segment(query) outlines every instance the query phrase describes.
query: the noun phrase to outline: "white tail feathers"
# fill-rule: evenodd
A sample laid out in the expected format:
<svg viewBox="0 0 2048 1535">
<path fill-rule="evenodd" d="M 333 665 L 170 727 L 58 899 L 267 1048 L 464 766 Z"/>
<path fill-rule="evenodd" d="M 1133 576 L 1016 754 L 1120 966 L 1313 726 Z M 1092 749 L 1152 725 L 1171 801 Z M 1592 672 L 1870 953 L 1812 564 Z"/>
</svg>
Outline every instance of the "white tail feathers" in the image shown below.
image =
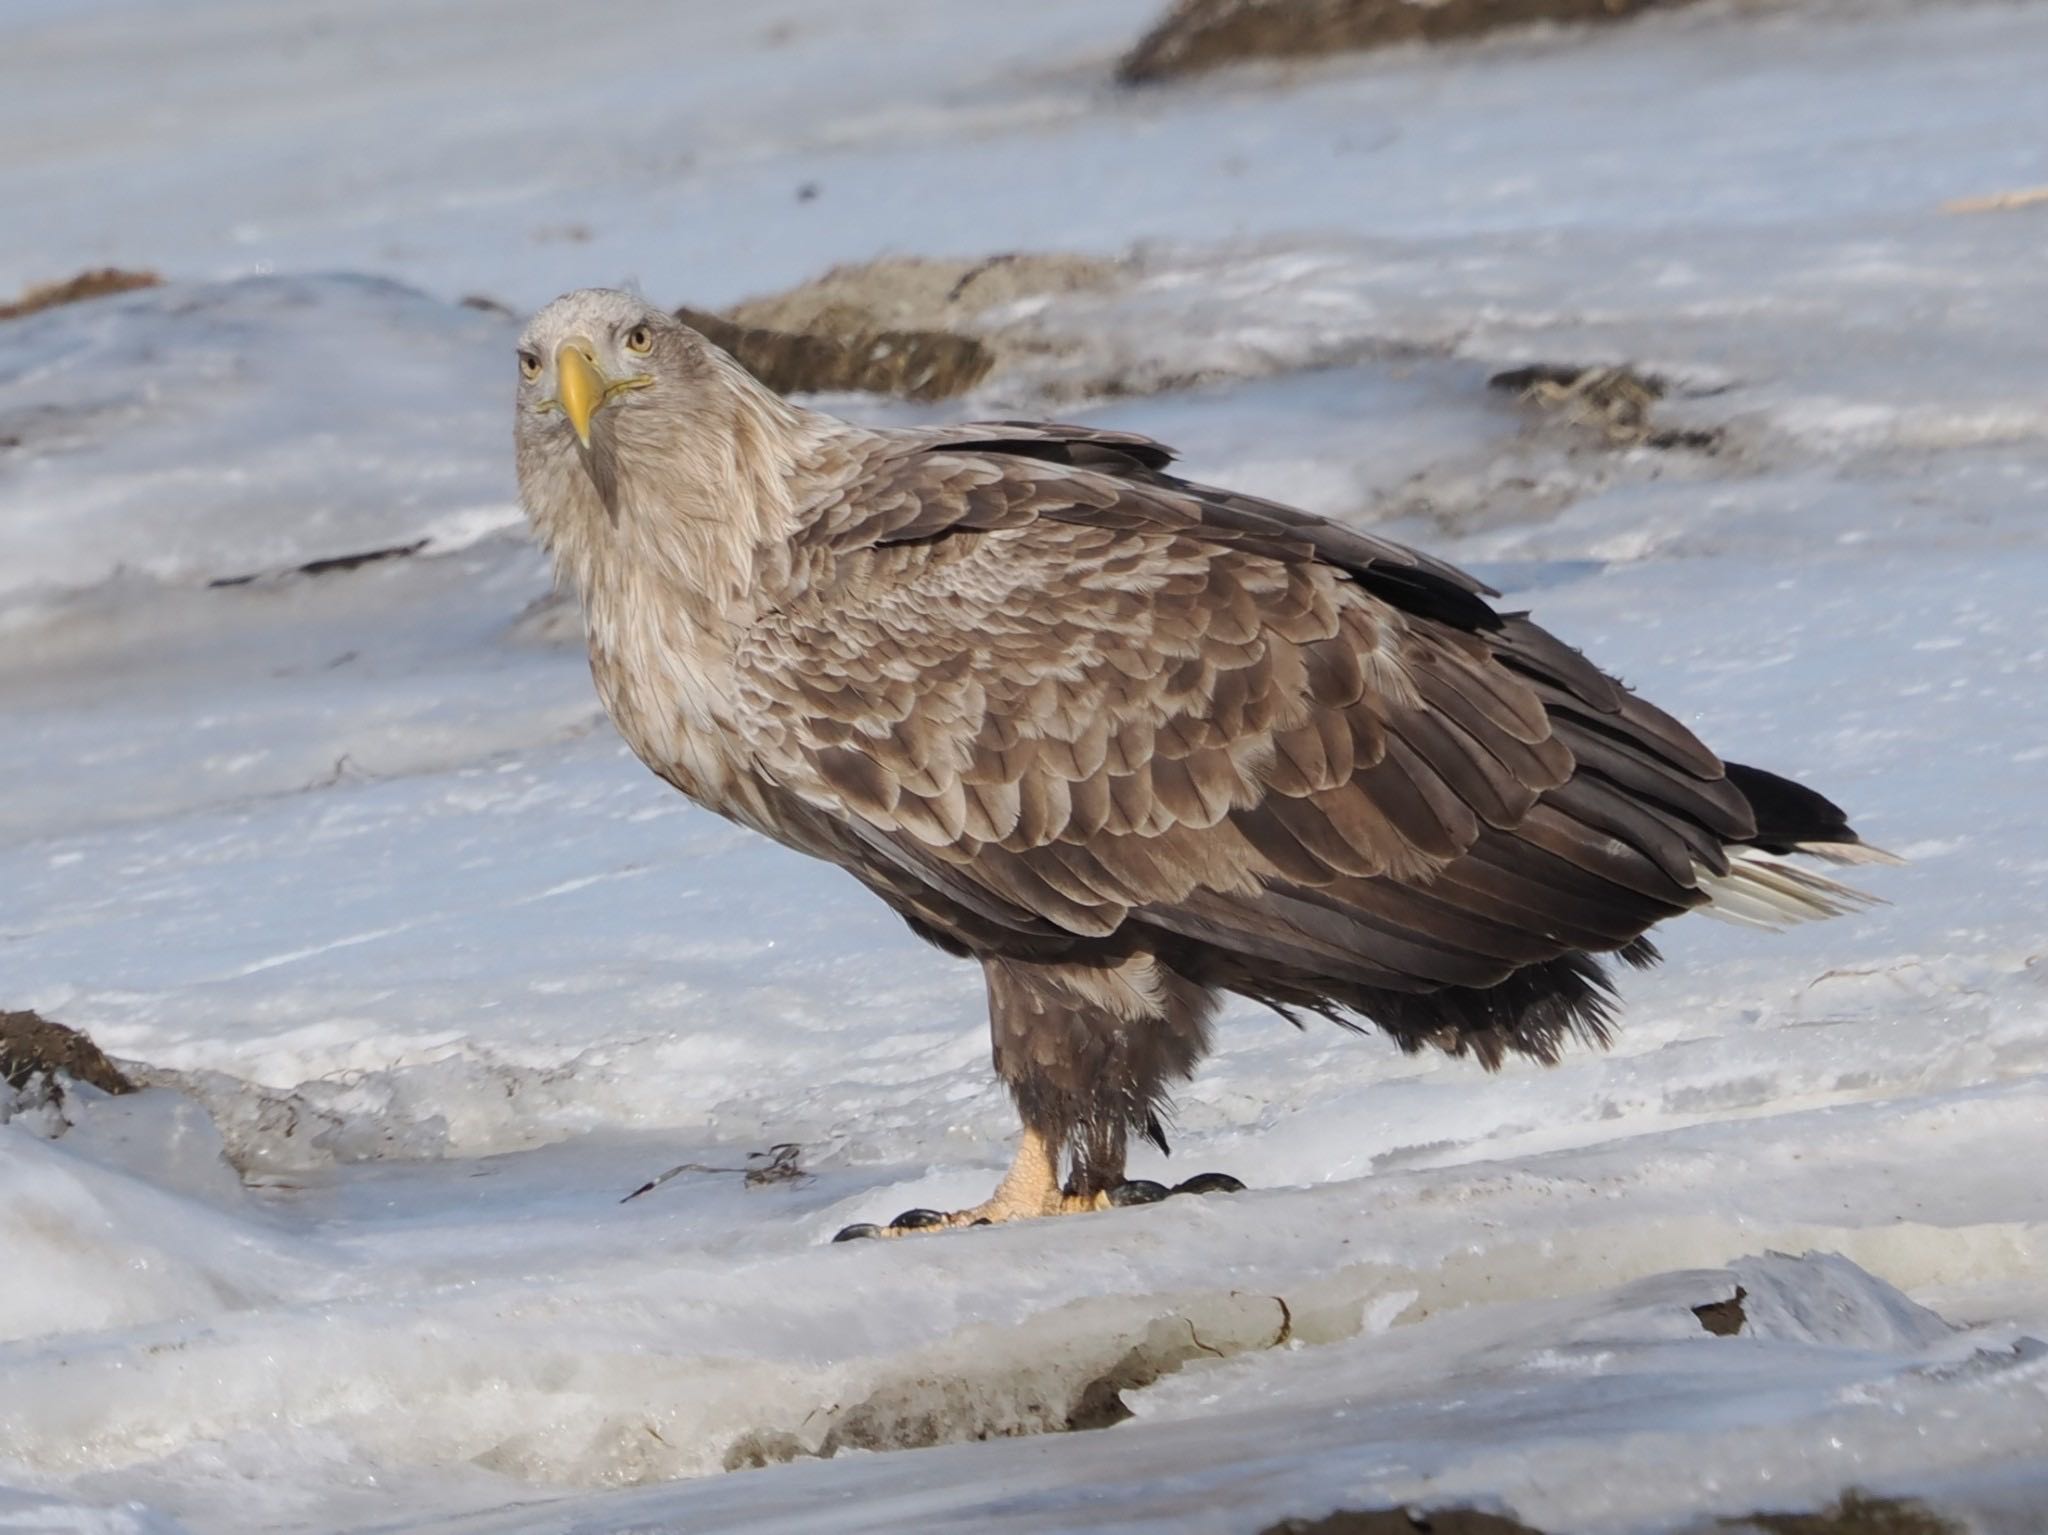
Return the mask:
<svg viewBox="0 0 2048 1535">
<path fill-rule="evenodd" d="M 1797 851 L 1842 865 L 1889 866 L 1903 866 L 1907 860 L 1886 850 L 1860 843 L 1807 842 L 1794 844 Z"/>
<path fill-rule="evenodd" d="M 1833 879 L 1792 864 L 1775 855 L 1750 847 L 1729 848 L 1729 871 L 1722 875 L 1695 864 L 1697 887 L 1709 897 L 1703 913 L 1745 926 L 1776 930 L 1798 923 L 1830 918 L 1881 903 L 1880 899 Z M 1894 855 L 1859 844 L 1800 844 L 1798 850 L 1843 864 L 1894 865 L 1904 862 Z"/>
</svg>

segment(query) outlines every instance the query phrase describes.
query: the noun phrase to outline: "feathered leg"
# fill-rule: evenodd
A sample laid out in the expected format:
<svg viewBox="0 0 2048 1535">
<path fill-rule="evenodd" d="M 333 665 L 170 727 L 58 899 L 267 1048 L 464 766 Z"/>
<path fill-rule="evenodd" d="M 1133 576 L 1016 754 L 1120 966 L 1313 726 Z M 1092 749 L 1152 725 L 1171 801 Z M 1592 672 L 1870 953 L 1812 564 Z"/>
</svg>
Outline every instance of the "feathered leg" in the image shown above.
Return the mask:
<svg viewBox="0 0 2048 1535">
<path fill-rule="evenodd" d="M 1009 1087 L 1026 1130 L 1040 1136 L 1066 1158 L 1065 1191 L 1082 1199 L 1109 1192 L 1124 1181 L 1125 1149 L 1131 1135 L 1146 1135 L 1165 1145 L 1160 1123 L 1172 1086 L 1189 1078 L 1209 1046 L 1208 1022 L 1215 1003 L 1211 992 L 1186 980 L 1150 955 L 1140 954 L 1105 962 L 1037 965 L 997 959 L 985 960 L 995 1069 Z"/>
<path fill-rule="evenodd" d="M 839 1238 L 904 1233 L 1095 1210 L 1164 1197 L 1170 1191 L 1158 1184 L 1124 1181 L 1125 1148 L 1133 1131 L 1166 1145 L 1161 1123 L 1170 1085 L 1188 1077 L 1207 1048 L 1213 995 L 1146 954 L 1093 963 L 1036 964 L 993 958 L 985 960 L 995 1066 L 1011 1092 L 1024 1125 L 1017 1158 L 992 1197 L 978 1206 L 956 1212 L 909 1210 L 886 1227 L 848 1227 Z M 1187 1192 L 1218 1192 L 1242 1187 L 1233 1179 L 1211 1173 L 1180 1186 Z"/>
</svg>

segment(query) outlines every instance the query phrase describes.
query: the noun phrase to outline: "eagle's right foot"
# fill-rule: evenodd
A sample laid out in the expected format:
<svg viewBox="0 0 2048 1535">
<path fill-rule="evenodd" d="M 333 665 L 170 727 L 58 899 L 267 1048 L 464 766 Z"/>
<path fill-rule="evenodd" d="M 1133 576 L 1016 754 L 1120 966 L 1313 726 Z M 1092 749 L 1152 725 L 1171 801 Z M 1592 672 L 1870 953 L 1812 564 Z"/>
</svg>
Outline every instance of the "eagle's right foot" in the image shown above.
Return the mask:
<svg viewBox="0 0 2048 1535">
<path fill-rule="evenodd" d="M 951 1213 L 925 1208 L 908 1209 L 885 1226 L 868 1223 L 851 1224 L 835 1234 L 834 1242 L 899 1236 L 1150 1203 L 1178 1194 L 1207 1194 L 1243 1191 L 1244 1183 L 1225 1173 L 1201 1173 L 1171 1187 L 1149 1180 L 1128 1180 L 1107 1191 L 1084 1195 L 1069 1194 L 1059 1187 L 1054 1153 L 1042 1136 L 1027 1128 L 1012 1166 L 991 1198 L 980 1205 Z"/>
<path fill-rule="evenodd" d="M 844 1228 L 832 1239 L 836 1242 L 872 1237 L 889 1237 L 1063 1214 L 1092 1212 L 1110 1207 L 1107 1194 L 1081 1196 L 1066 1194 L 1059 1185 L 1054 1148 L 1041 1134 L 1026 1127 L 1014 1162 L 990 1199 L 966 1210 L 944 1212 L 921 1208 L 907 1211 L 886 1226 L 863 1223 Z"/>
</svg>

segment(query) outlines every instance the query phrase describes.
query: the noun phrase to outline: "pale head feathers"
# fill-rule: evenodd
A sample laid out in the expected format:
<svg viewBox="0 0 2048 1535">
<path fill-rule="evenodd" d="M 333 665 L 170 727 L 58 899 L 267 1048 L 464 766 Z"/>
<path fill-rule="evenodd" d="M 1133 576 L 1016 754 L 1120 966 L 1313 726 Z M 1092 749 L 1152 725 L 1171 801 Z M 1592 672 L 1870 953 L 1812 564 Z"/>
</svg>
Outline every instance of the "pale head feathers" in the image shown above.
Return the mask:
<svg viewBox="0 0 2048 1535">
<path fill-rule="evenodd" d="M 595 682 L 610 713 L 641 758 L 698 798 L 715 804 L 735 793 L 741 776 L 732 741 L 732 635 L 749 621 L 763 566 L 782 557 L 810 450 L 838 424 L 788 404 L 674 317 L 628 292 L 590 288 L 563 295 L 535 315 L 520 338 L 517 361 L 516 462 L 522 504 L 561 578 L 581 601 Z M 564 351 L 575 351 L 594 373 L 597 404 L 587 415 L 588 444 L 582 442 L 565 406 Z"/>
<path fill-rule="evenodd" d="M 791 485 L 821 420 L 788 404 L 688 327 L 644 299 L 617 290 L 585 289 L 562 295 L 535 315 L 520 338 L 515 440 L 521 500 L 541 539 L 589 611 L 603 604 L 630 571 L 661 580 L 679 602 L 715 615 L 744 595 L 758 551 L 785 538 L 792 509 Z M 579 441 L 562 399 L 565 348 L 593 364 L 604 395 L 588 422 L 589 446 Z"/>
</svg>

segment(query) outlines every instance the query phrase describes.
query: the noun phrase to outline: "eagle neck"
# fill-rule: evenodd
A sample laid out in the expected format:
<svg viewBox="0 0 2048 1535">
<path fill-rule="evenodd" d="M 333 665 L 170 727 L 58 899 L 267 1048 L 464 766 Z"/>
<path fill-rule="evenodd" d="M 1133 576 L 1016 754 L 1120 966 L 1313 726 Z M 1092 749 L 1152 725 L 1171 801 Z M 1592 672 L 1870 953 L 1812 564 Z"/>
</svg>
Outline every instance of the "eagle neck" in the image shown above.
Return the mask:
<svg viewBox="0 0 2048 1535">
<path fill-rule="evenodd" d="M 586 540 L 563 565 L 582 597 L 594 678 L 608 711 L 627 742 L 649 766 L 708 807 L 753 823 L 761 814 L 738 716 L 735 657 L 740 641 L 781 582 L 809 432 L 808 417 L 740 375 L 722 394 L 727 409 L 699 412 L 687 431 L 653 451 L 621 451 L 613 515 L 579 518 Z"/>
</svg>

